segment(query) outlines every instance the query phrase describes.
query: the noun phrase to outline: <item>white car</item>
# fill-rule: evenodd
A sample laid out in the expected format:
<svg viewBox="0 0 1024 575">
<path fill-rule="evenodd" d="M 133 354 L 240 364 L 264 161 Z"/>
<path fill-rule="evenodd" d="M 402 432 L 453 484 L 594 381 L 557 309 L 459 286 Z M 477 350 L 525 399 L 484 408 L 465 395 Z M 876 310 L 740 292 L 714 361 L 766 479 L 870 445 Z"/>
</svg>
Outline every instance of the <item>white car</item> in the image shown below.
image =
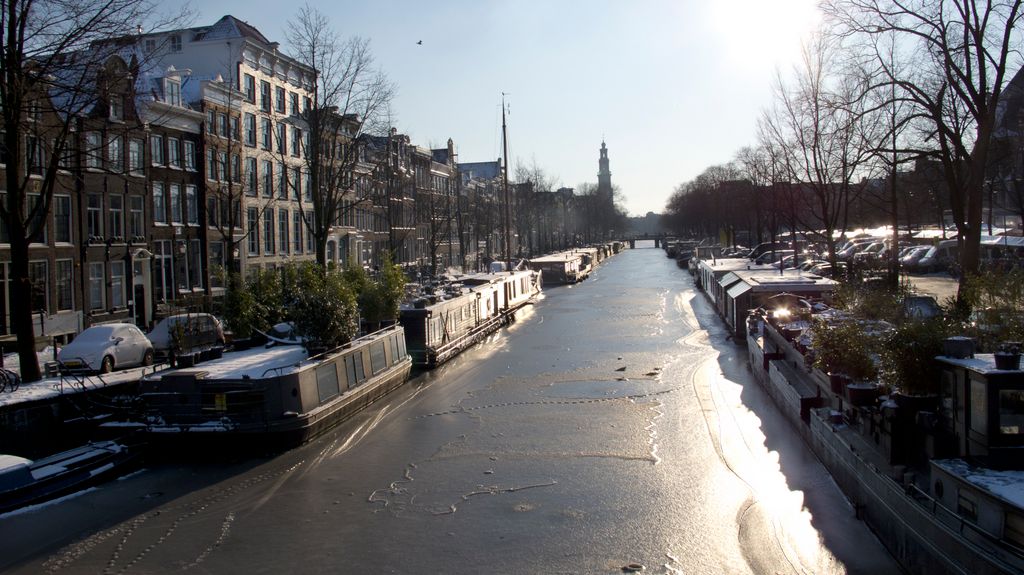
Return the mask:
<svg viewBox="0 0 1024 575">
<path fill-rule="evenodd" d="M 115 369 L 136 366 L 147 366 L 153 364 L 154 352 L 152 344 L 142 331 L 132 324 L 126 323 L 114 323 L 93 326 L 80 333 L 75 339 L 60 350 L 58 358 L 64 369 L 94 371 L 102 373 L 109 373 Z"/>
</svg>

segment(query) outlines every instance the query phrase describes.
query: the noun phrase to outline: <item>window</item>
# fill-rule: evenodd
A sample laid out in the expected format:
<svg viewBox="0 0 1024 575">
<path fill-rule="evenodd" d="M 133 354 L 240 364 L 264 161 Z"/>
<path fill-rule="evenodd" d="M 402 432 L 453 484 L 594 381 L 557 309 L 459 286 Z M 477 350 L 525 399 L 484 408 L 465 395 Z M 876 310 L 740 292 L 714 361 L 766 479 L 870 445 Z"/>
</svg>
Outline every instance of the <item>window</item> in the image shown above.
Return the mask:
<svg viewBox="0 0 1024 575">
<path fill-rule="evenodd" d="M 240 131 L 239 116 L 232 116 L 230 119 L 230 138 L 236 141 L 240 139 Z"/>
<path fill-rule="evenodd" d="M 304 172 L 303 185 L 303 196 L 306 201 L 312 201 L 312 192 L 311 183 L 309 172 Z"/>
<path fill-rule="evenodd" d="M 301 185 L 301 171 L 297 168 L 292 168 L 290 172 L 291 178 L 291 185 L 290 187 L 292 198 L 299 201 L 302 188 Z"/>
<path fill-rule="evenodd" d="M 289 195 L 288 192 L 288 181 L 287 179 L 288 169 L 286 165 L 280 162 L 277 164 L 278 176 L 277 181 L 278 197 L 282 199 L 287 199 Z"/>
<path fill-rule="evenodd" d="M 98 194 L 89 194 L 87 198 L 87 230 L 89 238 L 100 238 L 103 236 L 102 215 L 102 197 Z"/>
<path fill-rule="evenodd" d="M 182 40 L 180 35 L 171 35 L 169 38 L 169 46 L 171 52 L 181 52 L 182 48 Z"/>
<path fill-rule="evenodd" d="M 109 222 L 108 232 L 111 237 L 123 237 L 123 196 L 119 195 L 110 195 L 109 200 L 108 220 Z"/>
<path fill-rule="evenodd" d="M 227 138 L 229 135 L 229 131 L 228 118 L 226 114 L 220 113 L 218 116 L 218 132 L 221 137 Z"/>
<path fill-rule="evenodd" d="M 89 265 L 89 309 L 95 310 L 104 308 L 104 266 L 103 262 L 90 262 Z"/>
<path fill-rule="evenodd" d="M 246 158 L 246 174 L 247 182 L 246 193 L 250 196 L 256 196 L 258 187 L 257 159 L 253 157 Z"/>
<path fill-rule="evenodd" d="M 278 225 L 279 247 L 280 253 L 284 254 L 288 253 L 290 244 L 289 239 L 289 214 L 287 210 L 281 209 L 278 213 Z"/>
<path fill-rule="evenodd" d="M 111 263 L 111 302 L 113 308 L 121 308 L 125 306 L 125 262 L 122 260 L 113 260 Z"/>
<path fill-rule="evenodd" d="M 75 165 L 75 151 L 72 145 L 70 138 L 66 139 L 61 148 L 57 168 L 64 171 L 70 171 Z M 56 150 L 57 142 L 53 141 L 50 148 Z"/>
<path fill-rule="evenodd" d="M 228 177 L 228 153 L 225 151 L 218 153 L 217 172 L 217 181 L 227 181 Z"/>
<path fill-rule="evenodd" d="M 248 255 L 258 255 L 259 244 L 258 231 L 258 212 L 257 208 L 248 208 L 247 213 Z"/>
<path fill-rule="evenodd" d="M 185 197 L 187 213 L 187 223 L 191 225 L 198 225 L 199 221 L 198 203 L 196 186 L 192 185 L 186 185 L 185 190 Z"/>
<path fill-rule="evenodd" d="M 302 130 L 298 128 L 293 127 L 291 134 L 291 155 L 295 157 L 299 157 L 301 148 L 300 143 L 302 139 Z"/>
<path fill-rule="evenodd" d="M 303 243 L 302 238 L 303 226 L 303 222 L 300 211 L 298 209 L 292 213 L 293 221 L 293 252 L 299 254 L 303 252 Z"/>
<path fill-rule="evenodd" d="M 300 114 L 299 107 L 299 99 L 297 93 L 292 92 L 289 94 L 290 102 L 290 110 L 291 114 L 296 116 Z"/>
<path fill-rule="evenodd" d="M 241 164 L 241 157 L 236 154 L 232 155 L 231 162 L 231 173 L 230 178 L 232 182 L 238 183 L 242 183 Z"/>
<path fill-rule="evenodd" d="M 26 139 L 26 165 L 28 170 L 28 174 L 40 176 L 44 173 L 45 159 L 45 154 L 41 139 L 35 136 L 28 136 Z"/>
<path fill-rule="evenodd" d="M 147 54 L 151 54 L 156 50 L 157 46 L 157 41 L 154 39 L 146 39 L 144 43 L 144 52 Z"/>
<path fill-rule="evenodd" d="M 123 101 L 121 96 L 112 96 L 108 103 L 109 119 L 113 121 L 118 122 L 123 120 Z"/>
<path fill-rule="evenodd" d="M 121 173 L 123 170 L 123 153 L 122 140 L 120 136 L 112 136 L 108 139 L 107 154 L 107 160 L 110 171 L 117 173 Z"/>
<path fill-rule="evenodd" d="M 261 118 L 262 130 L 262 148 L 266 150 L 272 150 L 272 141 L 273 137 L 271 120 L 265 118 Z"/>
<path fill-rule="evenodd" d="M 275 107 L 276 111 L 280 113 L 284 113 L 286 104 L 285 100 L 286 94 L 285 89 L 279 86 L 275 88 L 276 95 L 275 102 Z"/>
<path fill-rule="evenodd" d="M 31 305 L 33 311 L 49 311 L 49 287 L 47 263 L 44 259 L 43 261 L 33 261 L 29 262 L 29 278 L 31 286 Z"/>
<path fill-rule="evenodd" d="M 304 111 L 307 112 L 311 109 L 312 105 L 312 103 L 311 98 L 307 97 L 304 97 L 303 102 Z"/>
<path fill-rule="evenodd" d="M 162 135 L 151 135 L 151 161 L 152 165 L 161 166 L 165 164 L 164 151 L 164 141 Z"/>
<path fill-rule="evenodd" d="M 215 228 L 219 226 L 219 222 L 218 199 L 213 196 L 207 196 L 207 223 L 208 227 Z"/>
<path fill-rule="evenodd" d="M 185 278 L 185 287 L 190 288 L 194 290 L 202 288 L 202 279 L 203 275 L 202 264 L 202 242 L 197 239 L 187 241 L 187 278 Z"/>
<path fill-rule="evenodd" d="M 145 233 L 144 226 L 144 198 L 141 196 L 129 196 L 129 233 L 131 237 L 136 238 L 144 237 Z"/>
<path fill-rule="evenodd" d="M 287 154 L 287 126 L 280 122 L 277 126 L 277 152 L 283 154 Z"/>
<path fill-rule="evenodd" d="M 249 74 L 244 74 L 243 79 L 243 88 L 247 101 L 251 103 L 256 103 L 255 90 L 255 78 Z"/>
<path fill-rule="evenodd" d="M 171 222 L 180 224 L 182 220 L 182 202 L 180 190 L 180 184 L 169 184 L 170 198 Z"/>
<path fill-rule="evenodd" d="M 59 243 L 70 243 L 72 240 L 72 231 L 71 196 L 55 195 L 53 199 L 54 227 L 55 237 L 55 241 Z"/>
<path fill-rule="evenodd" d="M 271 112 L 271 87 L 268 81 L 260 81 L 260 107 L 263 112 Z"/>
<path fill-rule="evenodd" d="M 263 160 L 262 163 L 263 191 L 263 197 L 273 197 L 273 171 L 272 162 L 268 160 Z"/>
<path fill-rule="evenodd" d="M 182 167 L 181 160 L 181 155 L 180 140 L 176 138 L 168 138 L 167 142 L 168 148 L 168 165 L 173 168 L 179 169 Z"/>
<path fill-rule="evenodd" d="M 315 249 L 314 244 L 315 238 L 313 234 L 307 231 L 306 236 L 306 252 L 313 253 Z M 305 223 L 307 230 L 312 226 L 313 217 L 311 212 L 306 214 L 304 225 Z"/>
<path fill-rule="evenodd" d="M 184 151 L 185 169 L 193 172 L 197 170 L 196 163 L 196 146 L 195 142 L 186 140 L 184 143 Z"/>
<path fill-rule="evenodd" d="M 207 112 L 206 127 L 208 135 L 216 136 L 216 111 L 212 109 L 208 109 Z"/>
<path fill-rule="evenodd" d="M 179 80 L 175 79 L 165 79 L 165 102 L 170 105 L 175 106 L 181 106 L 182 103 L 181 98 L 181 85 Z"/>
<path fill-rule="evenodd" d="M 144 140 L 140 139 L 131 139 L 129 143 L 129 170 L 132 175 L 140 176 L 144 174 Z"/>
<path fill-rule="evenodd" d="M 256 118 L 254 114 L 250 113 L 245 113 L 245 144 L 249 146 L 255 147 L 257 138 L 256 133 Z"/>
<path fill-rule="evenodd" d="M 68 258 L 63 260 L 56 260 L 56 283 L 57 311 L 73 310 L 73 261 Z"/>
<path fill-rule="evenodd" d="M 999 429 L 1001 434 L 1006 435 L 1019 435 L 1024 434 L 1024 391 L 1015 389 L 1001 389 L 999 392 L 998 402 L 999 416 Z"/>
<path fill-rule="evenodd" d="M 207 178 L 208 180 L 215 181 L 217 178 L 217 167 L 215 159 L 215 152 L 211 147 L 206 150 Z"/>
<path fill-rule="evenodd" d="M 166 200 L 164 184 L 161 182 L 154 182 L 153 185 L 153 219 L 155 223 L 167 223 L 166 208 Z"/>
<path fill-rule="evenodd" d="M 274 230 L 273 211 L 272 209 L 268 209 L 263 219 L 264 251 L 264 255 L 273 255 L 275 247 L 274 238 Z"/>
</svg>

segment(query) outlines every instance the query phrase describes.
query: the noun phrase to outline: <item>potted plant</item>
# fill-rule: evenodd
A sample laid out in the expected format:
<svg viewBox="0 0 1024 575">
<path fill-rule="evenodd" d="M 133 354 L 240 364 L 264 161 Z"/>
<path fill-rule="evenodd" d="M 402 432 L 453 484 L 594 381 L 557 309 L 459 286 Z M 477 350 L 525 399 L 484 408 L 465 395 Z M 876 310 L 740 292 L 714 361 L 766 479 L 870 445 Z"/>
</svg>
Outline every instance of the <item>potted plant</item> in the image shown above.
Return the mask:
<svg viewBox="0 0 1024 575">
<path fill-rule="evenodd" d="M 1003 370 L 1020 370 L 1021 346 L 1021 342 L 1002 342 L 994 354 L 995 364 L 996 369 Z"/>
<path fill-rule="evenodd" d="M 934 357 L 944 354 L 944 341 L 953 331 L 952 326 L 942 317 L 928 319 L 905 322 L 887 335 L 880 350 L 881 370 L 882 377 L 894 389 L 893 398 L 899 406 L 909 413 L 932 408 L 937 401 L 940 375 L 940 368 Z"/>
<path fill-rule="evenodd" d="M 819 320 L 812 326 L 814 357 L 813 366 L 828 374 L 832 393 L 842 394 L 850 381 L 867 381 L 877 377 L 878 371 L 874 357 L 875 337 L 865 331 L 859 323 L 848 320 L 832 323 Z"/>
</svg>

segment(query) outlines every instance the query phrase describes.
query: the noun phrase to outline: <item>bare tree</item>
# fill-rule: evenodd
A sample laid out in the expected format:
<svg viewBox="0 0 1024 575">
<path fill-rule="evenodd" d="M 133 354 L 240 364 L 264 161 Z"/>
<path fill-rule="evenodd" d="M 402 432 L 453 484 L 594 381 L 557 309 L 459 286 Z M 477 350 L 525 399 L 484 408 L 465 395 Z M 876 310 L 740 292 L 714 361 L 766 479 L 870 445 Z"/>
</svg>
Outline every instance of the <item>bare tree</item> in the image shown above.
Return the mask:
<svg viewBox="0 0 1024 575">
<path fill-rule="evenodd" d="M 985 2 L 970 0 L 829 0 L 822 5 L 836 33 L 860 41 L 860 54 L 873 61 L 884 76 L 878 87 L 891 92 L 891 99 L 911 103 L 919 133 L 919 147 L 942 164 L 951 201 L 951 212 L 962 242 L 960 265 L 966 277 L 976 274 L 979 268 L 985 175 L 997 111 L 1011 66 L 1018 65 L 1022 0 L 996 0 Z M 962 282 L 959 297 L 963 302 L 964 286 Z"/>
<path fill-rule="evenodd" d="M 778 77 L 776 89 L 776 106 L 765 112 L 758 128 L 761 143 L 776 150 L 783 172 L 780 176 L 795 185 L 789 187 L 799 206 L 794 215 L 800 221 L 802 230 L 816 236 L 826 243 L 830 261 L 836 261 L 836 230 L 846 230 L 849 205 L 860 189 L 852 183 L 856 174 L 862 176 L 880 135 L 862 94 L 865 88 L 860 78 L 839 72 L 834 60 L 835 45 L 819 38 L 804 48 L 802 63 L 791 86 Z"/>
<path fill-rule="evenodd" d="M 387 134 L 390 127 L 390 107 L 395 87 L 382 71 L 373 67 L 374 63 L 368 40 L 356 37 L 342 40 L 323 13 L 307 4 L 288 25 L 287 36 L 293 58 L 313 69 L 316 75 L 316 84 L 311 104 L 302 114 L 308 133 L 303 152 L 308 174 L 311 199 L 311 217 L 304 216 L 308 231 L 314 238 L 317 262 L 326 264 L 326 247 L 329 234 L 346 209 L 353 209 L 356 190 L 356 173 L 363 156 L 358 142 L 362 134 Z M 387 154 L 382 154 L 380 161 L 386 161 Z"/>
<path fill-rule="evenodd" d="M 10 276 L 11 302 L 11 326 L 16 334 L 22 378 L 27 381 L 39 380 L 40 372 L 34 348 L 35 333 L 33 324 L 28 259 L 28 245 L 40 237 L 45 228 L 59 171 L 73 151 L 70 135 L 75 124 L 81 116 L 105 104 L 97 80 L 106 62 L 122 48 L 114 39 L 139 35 L 144 24 L 158 27 L 180 19 L 183 14 L 157 22 L 159 2 L 148 0 L 0 0 L 0 31 L 3 54 L 0 58 L 0 93 L 6 196 L 0 207 L 0 217 L 9 237 L 11 258 Z M 29 195 L 37 198 L 29 205 Z"/>
</svg>

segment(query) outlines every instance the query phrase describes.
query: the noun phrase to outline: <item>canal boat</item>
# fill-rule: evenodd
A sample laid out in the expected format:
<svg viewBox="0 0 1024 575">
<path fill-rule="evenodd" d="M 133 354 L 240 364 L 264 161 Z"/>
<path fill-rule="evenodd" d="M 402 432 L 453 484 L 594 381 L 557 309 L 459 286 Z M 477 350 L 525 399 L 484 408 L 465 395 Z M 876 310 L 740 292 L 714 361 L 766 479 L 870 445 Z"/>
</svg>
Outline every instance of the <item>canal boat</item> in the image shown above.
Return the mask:
<svg viewBox="0 0 1024 575">
<path fill-rule="evenodd" d="M 439 365 L 514 319 L 516 311 L 534 299 L 541 291 L 541 273 L 532 269 L 498 273 L 484 273 L 461 276 L 457 281 L 434 287 L 431 291 L 401 304 L 400 321 L 405 330 L 408 352 L 416 365 L 429 369 Z"/>
<path fill-rule="evenodd" d="M 302 345 L 274 345 L 225 354 L 221 359 L 206 362 L 193 368 L 165 370 L 142 378 L 139 395 L 144 411 L 144 425 L 151 438 L 187 435 L 194 437 L 260 438 L 287 445 L 302 443 L 336 425 L 404 383 L 411 372 L 411 360 L 406 351 L 405 334 L 401 326 L 395 325 L 354 340 L 336 349 L 311 357 Z"/>
<path fill-rule="evenodd" d="M 545 285 L 574 284 L 584 279 L 585 275 L 581 275 L 581 268 L 583 264 L 583 254 L 575 251 L 566 251 L 530 259 L 530 268 L 542 273 L 542 278 Z"/>
<path fill-rule="evenodd" d="M 130 465 L 136 461 L 141 453 L 141 446 L 124 441 L 98 441 L 35 460 L 11 455 L 0 455 L 0 513 L 5 513 L 27 505 L 38 503 L 69 494 L 130 470 Z"/>
</svg>

